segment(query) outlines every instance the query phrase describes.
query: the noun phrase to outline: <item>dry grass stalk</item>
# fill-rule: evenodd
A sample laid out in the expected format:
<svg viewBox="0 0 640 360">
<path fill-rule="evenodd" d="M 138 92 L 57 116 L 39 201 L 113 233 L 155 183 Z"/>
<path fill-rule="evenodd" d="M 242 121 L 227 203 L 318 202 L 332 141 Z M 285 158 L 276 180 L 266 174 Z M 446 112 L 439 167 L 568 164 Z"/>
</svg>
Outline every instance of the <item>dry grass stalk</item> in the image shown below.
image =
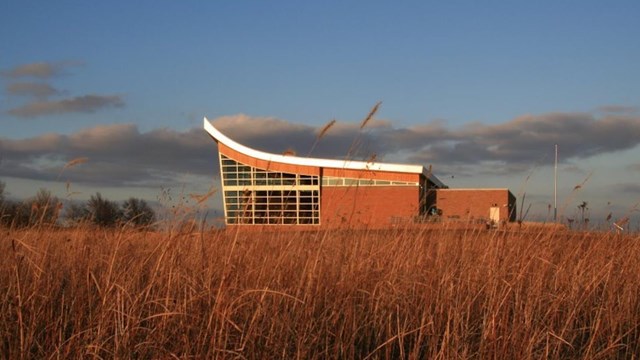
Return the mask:
<svg viewBox="0 0 640 360">
<path fill-rule="evenodd" d="M 575 185 L 572 191 L 569 196 L 566 197 L 560 209 L 559 216 L 560 217 L 564 216 L 565 214 L 566 209 L 571 202 L 574 198 L 577 193 L 584 187 L 591 177 L 593 173 L 594 172 L 590 172 L 581 183 Z"/>
<path fill-rule="evenodd" d="M 547 229 L 508 232 L 408 229 L 281 232 L 214 231 L 202 233 L 196 242 L 193 233 L 135 231 L 130 229 L 96 231 L 92 228 L 38 229 L 6 230 L 0 246 L 0 331 L 5 358 L 130 358 L 348 358 L 632 358 L 640 352 L 640 298 L 636 295 L 640 284 L 640 236 L 582 232 Z"/>
<path fill-rule="evenodd" d="M 335 125 L 336 121 L 336 119 L 333 119 L 330 121 L 322 127 L 317 136 L 316 139 L 319 140 L 324 137 L 329 130 L 329 129 Z"/>
<path fill-rule="evenodd" d="M 197 204 L 201 204 L 210 198 L 217 192 L 217 188 L 212 187 L 206 194 L 201 194 L 191 193 L 190 192 L 189 197 L 195 200 Z"/>
<path fill-rule="evenodd" d="M 374 153 L 365 161 L 368 163 L 372 164 L 376 162 L 377 160 L 377 155 L 378 154 Z"/>
<path fill-rule="evenodd" d="M 361 137 L 363 132 L 361 131 L 356 134 L 356 135 L 351 144 L 347 152 L 346 160 L 350 160 L 361 150 L 362 142 Z M 372 108 L 367 115 L 363 120 L 360 125 L 359 129 L 362 130 L 369 122 L 374 117 L 378 110 L 382 102 L 378 101 Z"/>
<path fill-rule="evenodd" d="M 85 163 L 90 159 L 87 157 L 79 157 L 71 160 L 66 163 L 65 164 L 60 171 L 57 178 L 59 179 L 64 171 L 66 169 L 74 167 L 83 163 Z"/>
<path fill-rule="evenodd" d="M 282 155 L 287 156 L 296 156 L 296 151 L 294 149 L 290 148 L 289 148 L 285 150 Z"/>
<path fill-rule="evenodd" d="M 377 112 L 382 102 L 383 101 L 378 101 L 371 109 L 367 116 L 365 117 L 361 123 L 360 128 L 361 129 L 363 129 L 367 124 L 374 116 Z"/>
<path fill-rule="evenodd" d="M 85 163 L 90 159 L 87 157 L 77 157 L 79 158 L 75 158 L 69 161 L 63 166 L 63 170 L 69 168 L 76 166 L 83 163 Z"/>
<path fill-rule="evenodd" d="M 335 125 L 337 119 L 333 119 L 323 126 L 316 137 L 316 138 L 312 146 L 307 155 L 309 157 L 319 142 L 326 134 L 329 130 L 329 129 Z"/>
</svg>

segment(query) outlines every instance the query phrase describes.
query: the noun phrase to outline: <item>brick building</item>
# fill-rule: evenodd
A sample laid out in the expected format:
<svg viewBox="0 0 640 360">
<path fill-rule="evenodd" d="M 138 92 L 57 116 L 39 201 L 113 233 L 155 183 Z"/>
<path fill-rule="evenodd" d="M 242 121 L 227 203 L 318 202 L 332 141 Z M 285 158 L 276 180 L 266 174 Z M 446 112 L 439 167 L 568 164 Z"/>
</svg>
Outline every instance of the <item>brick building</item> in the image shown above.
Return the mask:
<svg viewBox="0 0 640 360">
<path fill-rule="evenodd" d="M 516 221 L 516 199 L 508 189 L 440 189 L 436 191 L 436 199 L 437 207 L 441 210 L 440 216 L 443 220 L 452 221 L 492 221 L 497 224 L 507 221 Z"/>
<path fill-rule="evenodd" d="M 400 222 L 407 223 L 423 222 L 430 219 L 449 220 L 468 220 L 491 219 L 498 223 L 512 219 L 515 215 L 515 199 L 507 189 L 481 189 L 451 190 L 421 165 L 415 165 L 308 158 L 268 153 L 249 148 L 232 140 L 220 132 L 205 117 L 204 128 L 218 144 L 225 222 L 229 226 L 244 225 L 286 225 L 335 227 L 345 225 L 375 227 L 387 227 Z M 503 204 L 507 204 L 507 210 L 503 209 Z"/>
</svg>

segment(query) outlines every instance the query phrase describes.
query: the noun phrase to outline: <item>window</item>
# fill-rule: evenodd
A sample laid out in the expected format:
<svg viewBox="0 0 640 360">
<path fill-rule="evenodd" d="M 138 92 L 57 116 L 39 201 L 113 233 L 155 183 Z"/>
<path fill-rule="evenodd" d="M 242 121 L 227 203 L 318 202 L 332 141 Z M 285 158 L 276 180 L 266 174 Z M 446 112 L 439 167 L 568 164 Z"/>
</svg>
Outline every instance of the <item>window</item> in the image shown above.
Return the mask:
<svg viewBox="0 0 640 360">
<path fill-rule="evenodd" d="M 322 177 L 322 185 L 325 186 L 416 186 L 419 184 L 417 182 L 395 181 L 386 180 L 366 179 L 345 178 L 337 177 Z"/>
<path fill-rule="evenodd" d="M 320 217 L 319 200 L 319 177 L 315 175 L 306 175 L 269 171 L 242 164 L 220 153 L 221 174 L 224 194 L 224 205 L 226 224 L 264 224 L 271 225 L 286 224 L 290 225 L 303 224 L 318 225 Z"/>
</svg>

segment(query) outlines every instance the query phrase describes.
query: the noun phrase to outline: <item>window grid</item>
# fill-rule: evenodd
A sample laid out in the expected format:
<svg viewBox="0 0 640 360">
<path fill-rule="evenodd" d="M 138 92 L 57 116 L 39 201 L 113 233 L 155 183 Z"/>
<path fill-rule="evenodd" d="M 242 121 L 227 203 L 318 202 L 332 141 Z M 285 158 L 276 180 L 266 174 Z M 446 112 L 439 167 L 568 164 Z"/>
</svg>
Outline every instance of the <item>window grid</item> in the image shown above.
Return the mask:
<svg viewBox="0 0 640 360">
<path fill-rule="evenodd" d="M 418 182 L 393 181 L 387 180 L 365 179 L 346 178 L 336 177 L 322 177 L 322 186 L 418 186 Z"/>
<path fill-rule="evenodd" d="M 319 210 L 319 177 L 314 175 L 306 175 L 269 171 L 245 165 L 220 154 L 221 176 L 223 182 L 225 218 L 227 224 L 264 224 L 268 225 L 291 224 L 301 224 L 318 225 L 320 217 Z"/>
</svg>

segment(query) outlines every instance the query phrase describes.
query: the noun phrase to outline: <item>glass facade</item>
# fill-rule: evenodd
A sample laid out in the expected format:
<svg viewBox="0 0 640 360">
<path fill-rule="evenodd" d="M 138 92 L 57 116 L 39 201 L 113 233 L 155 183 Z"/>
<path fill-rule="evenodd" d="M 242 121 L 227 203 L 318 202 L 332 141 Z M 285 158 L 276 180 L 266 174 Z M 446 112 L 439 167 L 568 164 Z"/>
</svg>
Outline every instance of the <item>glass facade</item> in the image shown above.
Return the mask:
<svg viewBox="0 0 640 360">
<path fill-rule="evenodd" d="M 266 224 L 279 225 L 286 224 L 295 225 L 299 224 L 318 225 L 320 221 L 319 210 L 319 177 L 315 175 L 307 175 L 270 171 L 243 164 L 220 153 L 221 173 L 224 195 L 225 220 L 227 224 Z"/>
<path fill-rule="evenodd" d="M 345 178 L 337 177 L 322 177 L 322 186 L 416 186 L 419 184 L 417 182 L 395 181 L 386 180 L 366 179 Z"/>
</svg>

